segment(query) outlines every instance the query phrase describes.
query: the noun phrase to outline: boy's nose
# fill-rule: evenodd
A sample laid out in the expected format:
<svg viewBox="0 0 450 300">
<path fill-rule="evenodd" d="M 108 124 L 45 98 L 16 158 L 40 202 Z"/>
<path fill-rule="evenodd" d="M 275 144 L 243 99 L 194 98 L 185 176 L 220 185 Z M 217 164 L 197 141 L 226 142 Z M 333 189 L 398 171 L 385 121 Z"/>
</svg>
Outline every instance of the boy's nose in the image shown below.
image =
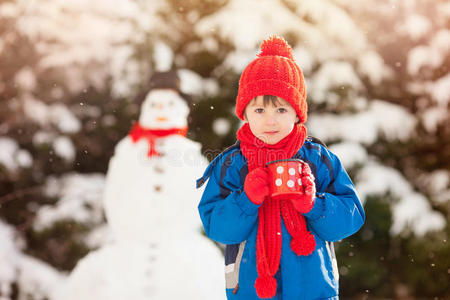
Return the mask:
<svg viewBox="0 0 450 300">
<path fill-rule="evenodd" d="M 275 115 L 271 114 L 268 114 L 266 118 L 266 123 L 270 125 L 272 125 L 276 123 L 276 119 Z"/>
</svg>

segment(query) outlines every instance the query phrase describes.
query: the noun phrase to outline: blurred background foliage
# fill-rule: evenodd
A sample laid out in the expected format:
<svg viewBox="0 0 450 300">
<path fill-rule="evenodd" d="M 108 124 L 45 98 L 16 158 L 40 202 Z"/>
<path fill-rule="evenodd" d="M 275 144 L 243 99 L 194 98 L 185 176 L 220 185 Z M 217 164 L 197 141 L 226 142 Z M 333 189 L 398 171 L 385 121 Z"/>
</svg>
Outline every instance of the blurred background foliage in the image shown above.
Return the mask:
<svg viewBox="0 0 450 300">
<path fill-rule="evenodd" d="M 395 204 L 405 201 L 397 191 L 371 189 L 363 194 L 367 220 L 363 228 L 356 234 L 336 244 L 340 276 L 341 295 L 343 299 L 391 298 L 404 299 L 450 299 L 450 247 L 449 243 L 450 179 L 450 120 L 449 116 L 450 80 L 450 5 L 445 1 L 321 1 L 259 1 L 195 0 L 139 1 L 114 8 L 104 1 L 80 2 L 76 5 L 69 1 L 0 1 L 0 220 L 13 228 L 21 251 L 44 262 L 59 272 L 72 270 L 80 258 L 100 244 L 86 242 L 86 237 L 104 224 L 106 220 L 78 222 L 70 218 L 60 218 L 41 228 L 35 224 L 42 207 L 56 207 L 64 193 L 47 192 L 51 181 L 72 174 L 105 174 L 115 146 L 128 132 L 139 115 L 139 105 L 145 95 L 150 74 L 161 67 L 184 70 L 181 77 L 186 90 L 194 99 L 189 120 L 188 137 L 200 143 L 204 153 L 217 153 L 235 142 L 235 133 L 241 124 L 233 112 L 240 70 L 255 57 L 260 41 L 273 33 L 283 35 L 291 45 L 307 80 L 310 117 L 310 133 L 325 141 L 330 148 L 349 142 L 356 143 L 367 155 L 345 166 L 356 184 L 364 182 L 362 174 L 369 162 L 394 170 L 408 183 L 407 192 L 421 194 L 426 201 L 425 208 L 439 217 L 420 233 L 414 225 L 415 217 L 394 233 Z M 383 126 L 365 128 L 373 115 L 364 115 L 377 100 L 394 105 L 415 121 L 412 130 L 405 121 L 383 131 Z M 377 132 L 374 140 L 351 138 L 352 132 L 337 134 L 323 120 L 332 117 L 350 118 L 361 115 L 360 127 L 368 133 Z M 393 118 L 387 105 L 385 113 L 378 111 L 377 124 L 389 125 Z M 11 299 L 18 299 L 22 286 L 12 279 Z M 356 74 L 357 80 L 344 80 L 348 74 Z M 96 209 L 86 204 L 87 212 Z M 248 18 L 247 28 L 240 25 Z M 261 19 L 267 27 L 259 28 Z M 353 126 L 350 130 L 362 130 Z"/>
</svg>

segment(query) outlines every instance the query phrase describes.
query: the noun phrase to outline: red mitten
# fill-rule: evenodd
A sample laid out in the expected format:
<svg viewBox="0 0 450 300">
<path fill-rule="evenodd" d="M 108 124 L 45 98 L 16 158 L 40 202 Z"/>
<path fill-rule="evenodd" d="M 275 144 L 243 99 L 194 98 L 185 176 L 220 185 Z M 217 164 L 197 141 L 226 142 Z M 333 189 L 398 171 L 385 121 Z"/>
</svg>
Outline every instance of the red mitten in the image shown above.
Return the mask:
<svg viewBox="0 0 450 300">
<path fill-rule="evenodd" d="M 312 208 L 314 206 L 316 190 L 315 186 L 314 177 L 308 164 L 303 162 L 302 167 L 301 179 L 303 190 L 303 194 L 295 197 L 291 199 L 293 205 L 296 210 L 303 214 L 308 213 Z"/>
<path fill-rule="evenodd" d="M 269 195 L 269 173 L 267 168 L 260 167 L 251 171 L 247 176 L 244 183 L 244 190 L 248 197 L 253 203 L 258 205 L 262 203 L 267 195 Z"/>
</svg>

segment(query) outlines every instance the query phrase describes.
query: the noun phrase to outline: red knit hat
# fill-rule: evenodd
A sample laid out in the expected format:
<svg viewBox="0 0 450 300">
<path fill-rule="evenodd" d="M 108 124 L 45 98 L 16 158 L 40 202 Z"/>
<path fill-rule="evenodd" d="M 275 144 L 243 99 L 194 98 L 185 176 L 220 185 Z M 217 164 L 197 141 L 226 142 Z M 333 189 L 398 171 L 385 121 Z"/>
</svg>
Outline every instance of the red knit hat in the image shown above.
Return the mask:
<svg viewBox="0 0 450 300">
<path fill-rule="evenodd" d="M 306 88 L 302 72 L 294 60 L 292 53 L 292 49 L 283 38 L 276 36 L 272 36 L 262 42 L 261 51 L 256 58 L 246 67 L 241 76 L 239 83 L 239 88 L 236 103 L 236 115 L 242 120 L 244 120 L 243 115 L 245 108 L 251 99 L 261 95 L 271 95 L 280 97 L 289 102 L 296 111 L 301 123 L 306 122 L 307 116 Z"/>
</svg>

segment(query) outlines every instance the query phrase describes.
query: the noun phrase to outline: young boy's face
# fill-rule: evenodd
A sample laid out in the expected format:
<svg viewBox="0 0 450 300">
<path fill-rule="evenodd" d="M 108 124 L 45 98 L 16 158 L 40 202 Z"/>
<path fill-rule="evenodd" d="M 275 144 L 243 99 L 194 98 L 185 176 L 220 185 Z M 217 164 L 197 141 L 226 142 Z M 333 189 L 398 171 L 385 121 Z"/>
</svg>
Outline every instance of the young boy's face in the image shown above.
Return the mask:
<svg viewBox="0 0 450 300">
<path fill-rule="evenodd" d="M 299 120 L 293 107 L 288 102 L 283 99 L 278 97 L 278 101 L 275 105 L 271 102 L 264 106 L 263 96 L 259 96 L 249 102 L 244 111 L 244 118 L 248 123 L 253 134 L 262 141 L 268 144 L 276 144 L 291 132 L 295 124 Z"/>
</svg>

